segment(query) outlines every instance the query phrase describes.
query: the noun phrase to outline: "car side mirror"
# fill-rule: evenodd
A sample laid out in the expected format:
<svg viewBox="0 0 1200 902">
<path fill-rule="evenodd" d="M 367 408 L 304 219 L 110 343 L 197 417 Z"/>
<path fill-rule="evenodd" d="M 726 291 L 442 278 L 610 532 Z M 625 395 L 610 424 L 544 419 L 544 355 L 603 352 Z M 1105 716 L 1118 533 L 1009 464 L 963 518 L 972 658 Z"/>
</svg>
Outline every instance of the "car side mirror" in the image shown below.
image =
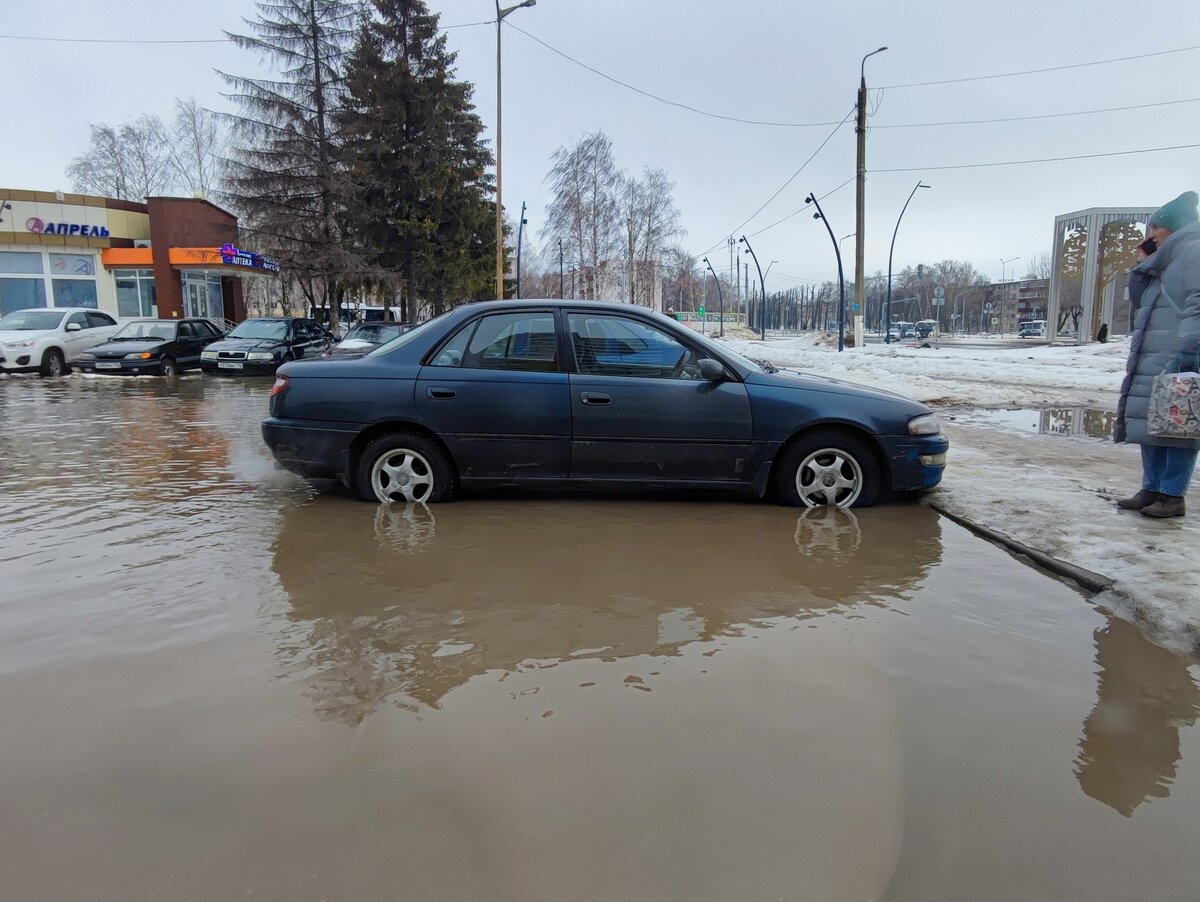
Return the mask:
<svg viewBox="0 0 1200 902">
<path fill-rule="evenodd" d="M 726 372 L 724 366 L 719 362 L 713 359 L 707 358 L 699 360 L 699 366 L 701 377 L 706 380 L 716 382 L 724 380 L 726 376 Z"/>
<path fill-rule="evenodd" d="M 67 324 L 64 331 L 71 332 L 77 332 L 82 330 L 81 324 L 72 322 Z"/>
</svg>

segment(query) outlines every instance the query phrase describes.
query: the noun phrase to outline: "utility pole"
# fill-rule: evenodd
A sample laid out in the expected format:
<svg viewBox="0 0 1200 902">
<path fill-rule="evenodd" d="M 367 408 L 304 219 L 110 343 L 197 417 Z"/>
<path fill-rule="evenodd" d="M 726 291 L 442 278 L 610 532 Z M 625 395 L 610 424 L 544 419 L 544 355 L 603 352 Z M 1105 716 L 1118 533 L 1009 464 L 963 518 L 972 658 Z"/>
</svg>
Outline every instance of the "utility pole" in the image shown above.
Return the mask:
<svg viewBox="0 0 1200 902">
<path fill-rule="evenodd" d="M 564 264 L 562 239 L 560 238 L 558 242 L 560 262 L 560 289 L 559 298 L 561 299 L 565 298 L 564 289 Z"/>
<path fill-rule="evenodd" d="M 519 222 L 516 261 L 516 276 L 515 295 L 516 299 L 521 299 L 521 257 L 523 225 L 528 223 L 525 217 L 526 204 L 523 200 L 521 210 L 521 214 Z"/>
<path fill-rule="evenodd" d="M 867 88 L 865 80 L 865 62 L 867 58 L 889 49 L 885 45 L 863 57 L 860 67 L 860 84 L 857 100 L 857 126 L 856 226 L 855 270 L 854 297 L 856 301 L 863 297 L 864 277 L 865 219 L 866 125 Z"/>
</svg>

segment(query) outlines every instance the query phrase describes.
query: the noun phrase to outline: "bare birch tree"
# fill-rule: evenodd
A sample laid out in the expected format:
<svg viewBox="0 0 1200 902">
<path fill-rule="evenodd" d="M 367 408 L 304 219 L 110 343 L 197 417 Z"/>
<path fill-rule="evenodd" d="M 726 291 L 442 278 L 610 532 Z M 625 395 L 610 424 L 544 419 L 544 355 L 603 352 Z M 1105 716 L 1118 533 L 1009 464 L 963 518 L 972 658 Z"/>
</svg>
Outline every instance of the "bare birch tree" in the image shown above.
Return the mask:
<svg viewBox="0 0 1200 902">
<path fill-rule="evenodd" d="M 154 117 L 143 115 L 115 128 L 101 122 L 90 126 L 90 150 L 72 160 L 65 171 L 75 190 L 83 193 L 140 202 L 149 196 L 156 196 L 172 190 L 172 180 L 159 132 L 159 124 Z"/>
</svg>

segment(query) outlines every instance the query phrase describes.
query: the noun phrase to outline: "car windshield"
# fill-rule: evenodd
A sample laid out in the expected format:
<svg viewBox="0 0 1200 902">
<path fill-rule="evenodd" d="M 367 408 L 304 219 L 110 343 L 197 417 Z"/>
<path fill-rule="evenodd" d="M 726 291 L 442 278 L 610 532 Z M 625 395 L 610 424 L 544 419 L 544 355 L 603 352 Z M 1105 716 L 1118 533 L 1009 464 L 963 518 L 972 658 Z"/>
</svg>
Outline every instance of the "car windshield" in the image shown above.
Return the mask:
<svg viewBox="0 0 1200 902">
<path fill-rule="evenodd" d="M 259 339 L 284 339 L 287 334 L 287 322 L 276 320 L 260 320 L 253 319 L 244 321 L 227 334 L 226 338 Z"/>
<path fill-rule="evenodd" d="M 119 331 L 115 333 L 112 340 L 144 340 L 148 339 L 171 340 L 175 338 L 177 330 L 177 324 L 170 321 L 136 321 L 124 325 Z"/>
<path fill-rule="evenodd" d="M 349 330 L 343 341 L 353 340 L 368 341 L 377 344 L 382 344 L 402 334 L 403 328 L 402 324 L 376 323 L 360 323 Z"/>
<path fill-rule="evenodd" d="M 0 331 L 29 331 L 52 330 L 57 328 L 65 315 L 64 311 L 40 310 L 26 310 L 13 312 L 0 319 Z"/>
</svg>

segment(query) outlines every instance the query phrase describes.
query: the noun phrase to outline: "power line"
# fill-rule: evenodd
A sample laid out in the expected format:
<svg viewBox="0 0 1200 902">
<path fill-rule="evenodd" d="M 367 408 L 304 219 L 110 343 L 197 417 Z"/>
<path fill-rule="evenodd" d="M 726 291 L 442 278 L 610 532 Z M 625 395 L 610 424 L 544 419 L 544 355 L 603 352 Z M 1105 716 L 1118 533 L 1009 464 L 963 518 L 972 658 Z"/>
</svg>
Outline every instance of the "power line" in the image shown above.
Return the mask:
<svg viewBox="0 0 1200 902">
<path fill-rule="evenodd" d="M 1080 63 L 1003 73 L 923 82 L 883 86 L 883 89 L 896 89 L 942 85 L 1037 74 L 1075 69 L 1150 58 L 1192 51 L 1200 48 L 1200 44 L 1186 47 L 1122 57 L 1097 60 Z"/>
<path fill-rule="evenodd" d="M 811 211 L 811 207 L 807 205 L 795 211 L 794 211 L 781 219 L 752 233 L 749 237 L 755 237 L 781 224 L 785 221 L 805 211 Z M 852 177 L 817 199 L 822 201 L 843 188 L 855 180 L 856 176 L 850 176 Z"/>
<path fill-rule="evenodd" d="M 820 152 L 829 142 L 856 110 L 856 105 L 854 105 L 814 151 L 786 181 L 758 208 L 743 222 L 731 230 L 731 234 L 739 231 L 751 221 L 785 189 L 792 183 L 795 179 Z M 700 255 L 703 256 L 715 250 L 723 244 L 726 239 L 722 239 Z"/>
<path fill-rule="evenodd" d="M 1200 98 L 1185 99 L 1107 108 L 1045 114 L 987 119 L 900 124 L 872 124 L 870 129 L 900 129 L 1002 123 L 1060 118 L 1125 111 L 1184 104 L 1200 102 Z"/>
<path fill-rule="evenodd" d="M 756 120 L 714 113 L 680 102 L 668 99 L 637 87 L 614 77 L 573 57 L 545 42 L 516 25 L 505 21 L 506 26 L 515 30 L 564 59 L 608 81 L 655 101 L 713 119 L 753 125 L 788 127 L 816 127 L 842 124 L 834 122 L 794 123 L 772 121 Z"/>
<path fill-rule="evenodd" d="M 229 42 L 226 38 L 203 39 L 149 39 L 127 38 L 80 38 L 45 36 L 0 34 L 0 40 L 13 40 L 41 42 L 100 44 L 164 45 L 209 44 L 224 44 Z M 495 19 L 485 21 L 438 26 L 439 31 L 495 24 Z"/>
<path fill-rule="evenodd" d="M 1033 159 L 950 165 L 878 169 L 869 172 L 882 173 L 920 172 L 991 167 L 1089 159 L 1172 151 L 1176 150 L 1200 148 L 1200 143 L 1113 152 Z"/>
</svg>

